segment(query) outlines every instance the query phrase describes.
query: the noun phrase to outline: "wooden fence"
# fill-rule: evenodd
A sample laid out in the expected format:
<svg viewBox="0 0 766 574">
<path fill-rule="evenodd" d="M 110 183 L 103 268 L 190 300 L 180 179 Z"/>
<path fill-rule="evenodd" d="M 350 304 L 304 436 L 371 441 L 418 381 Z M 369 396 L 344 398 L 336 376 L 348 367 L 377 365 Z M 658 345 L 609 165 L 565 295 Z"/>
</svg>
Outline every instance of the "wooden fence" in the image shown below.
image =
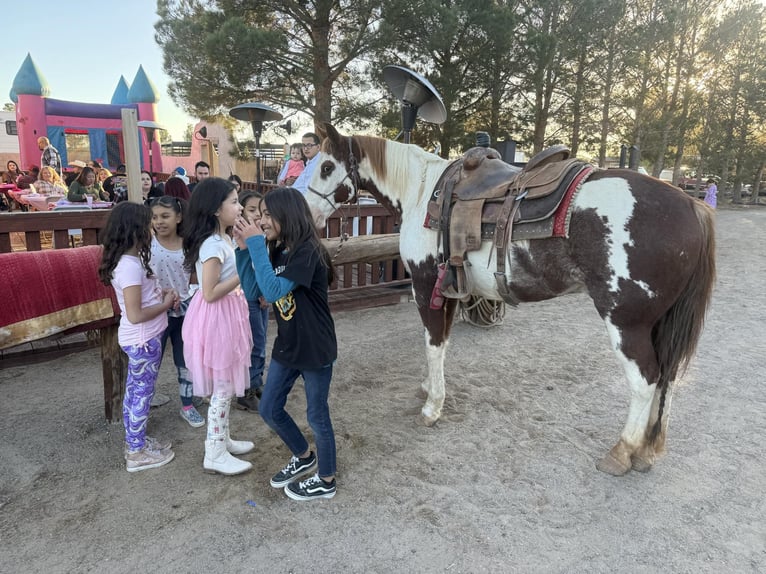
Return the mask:
<svg viewBox="0 0 766 574">
<path fill-rule="evenodd" d="M 69 248 L 75 245 L 94 245 L 99 243 L 101 231 L 104 227 L 109 215 L 109 210 L 22 212 L 0 213 L 0 254 L 19 250 L 36 251 L 46 248 Z M 343 309 L 383 304 L 373 295 L 380 292 L 380 287 L 391 287 L 410 284 L 401 261 L 397 258 L 373 263 L 347 263 L 336 267 L 336 282 L 330 287 L 331 298 L 338 304 L 334 307 Z M 340 209 L 327 221 L 326 237 L 336 237 L 355 234 L 362 235 L 395 233 L 398 219 L 380 204 L 346 206 Z M 78 230 L 76 244 L 69 230 Z M 369 304 L 364 303 L 369 298 Z"/>
</svg>

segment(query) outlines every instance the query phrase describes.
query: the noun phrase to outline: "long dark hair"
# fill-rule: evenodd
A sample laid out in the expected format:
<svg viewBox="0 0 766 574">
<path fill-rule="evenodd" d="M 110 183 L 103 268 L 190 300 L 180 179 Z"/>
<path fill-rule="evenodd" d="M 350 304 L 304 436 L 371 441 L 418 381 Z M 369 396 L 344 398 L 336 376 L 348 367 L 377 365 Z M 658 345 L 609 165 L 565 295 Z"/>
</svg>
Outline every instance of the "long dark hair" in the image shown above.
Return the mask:
<svg viewBox="0 0 766 574">
<path fill-rule="evenodd" d="M 181 220 L 177 226 L 176 230 L 176 234 L 183 238 L 186 234 L 186 215 L 188 211 L 188 202 L 179 198 L 167 195 L 163 195 L 163 196 L 152 198 L 149 203 L 150 208 L 157 206 L 171 209 L 177 214 L 181 216 Z"/>
<path fill-rule="evenodd" d="M 76 181 L 84 187 L 86 186 L 85 179 L 88 174 L 95 174 L 95 170 L 92 168 L 87 166 L 82 169 L 81 173 L 77 176 Z M 98 185 L 97 177 L 93 185 Z"/>
<path fill-rule="evenodd" d="M 218 220 L 215 214 L 229 195 L 234 189 L 233 184 L 219 177 L 210 177 L 204 179 L 196 185 L 190 199 L 186 220 L 188 233 L 184 237 L 183 243 L 184 257 L 184 266 L 188 271 L 193 272 L 198 258 L 201 245 L 205 240 L 216 232 L 218 225 Z M 222 234 L 227 230 L 221 230 Z"/>
<path fill-rule="evenodd" d="M 275 240 L 268 241 L 268 246 L 272 259 L 280 249 L 286 249 L 290 252 L 294 252 L 298 246 L 306 242 L 310 243 L 319 252 L 320 260 L 327 268 L 328 284 L 332 283 L 334 279 L 334 269 L 329 254 L 321 242 L 309 207 L 302 193 L 295 188 L 277 187 L 268 192 L 263 198 L 263 202 L 270 215 L 280 226 L 280 236 Z"/>
<path fill-rule="evenodd" d="M 144 205 L 126 201 L 118 204 L 112 209 L 102 236 L 103 251 L 101 263 L 98 270 L 99 277 L 105 285 L 110 285 L 112 278 L 113 272 L 121 257 L 132 247 L 137 246 L 142 265 L 147 271 L 147 277 L 151 277 L 153 273 L 149 264 L 151 253 L 151 211 Z"/>
</svg>

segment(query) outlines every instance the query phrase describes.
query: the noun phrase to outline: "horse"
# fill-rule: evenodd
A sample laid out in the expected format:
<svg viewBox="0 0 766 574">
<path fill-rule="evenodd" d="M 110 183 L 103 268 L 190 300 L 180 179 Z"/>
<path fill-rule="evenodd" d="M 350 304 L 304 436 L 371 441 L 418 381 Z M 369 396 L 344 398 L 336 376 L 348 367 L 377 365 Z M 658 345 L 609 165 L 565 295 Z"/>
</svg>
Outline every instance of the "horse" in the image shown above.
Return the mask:
<svg viewBox="0 0 766 574">
<path fill-rule="evenodd" d="M 575 292 L 587 292 L 605 324 L 610 342 L 629 381 L 630 401 L 627 420 L 617 442 L 596 465 L 599 470 L 619 477 L 632 469 L 646 473 L 665 450 L 673 382 L 691 360 L 702 330 L 715 280 L 715 240 L 713 211 L 702 202 L 657 179 L 631 170 L 593 170 L 571 199 L 567 236 L 525 240 L 508 240 L 504 269 L 508 291 L 519 302 L 540 301 Z M 433 189 L 451 162 L 416 146 L 369 136 L 341 136 L 330 123 L 319 130 L 323 138 L 318 162 L 305 196 L 319 229 L 339 206 L 355 202 L 360 188 L 369 192 L 382 204 L 400 213 L 400 255 L 412 281 L 412 291 L 425 331 L 428 376 L 421 386 L 427 397 L 420 414 L 429 427 L 439 419 L 445 396 L 444 357 L 457 304 L 456 299 L 447 299 L 442 307 L 431 305 L 443 253 L 438 231 L 423 226 Z M 497 263 L 492 241 L 483 240 L 479 249 L 467 253 L 472 295 L 495 301 L 505 300 L 498 289 L 494 270 Z"/>
</svg>

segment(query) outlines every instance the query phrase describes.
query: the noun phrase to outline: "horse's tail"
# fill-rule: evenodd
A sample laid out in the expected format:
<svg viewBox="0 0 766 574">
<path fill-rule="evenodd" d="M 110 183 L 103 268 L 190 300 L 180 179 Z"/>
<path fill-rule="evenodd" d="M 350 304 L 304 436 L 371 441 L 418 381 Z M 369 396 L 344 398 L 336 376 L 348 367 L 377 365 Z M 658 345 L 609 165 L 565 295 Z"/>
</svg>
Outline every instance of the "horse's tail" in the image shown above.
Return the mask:
<svg viewBox="0 0 766 574">
<path fill-rule="evenodd" d="M 661 392 L 657 420 L 648 433 L 648 438 L 653 446 L 661 435 L 662 417 L 668 388 L 679 372 L 685 370 L 695 351 L 703 327 L 707 309 L 709 305 L 716 277 L 715 250 L 714 211 L 702 202 L 694 200 L 694 210 L 700 225 L 700 246 L 696 264 L 686 286 L 673 304 L 654 326 L 652 332 L 652 340 L 659 366 L 658 388 Z"/>
</svg>

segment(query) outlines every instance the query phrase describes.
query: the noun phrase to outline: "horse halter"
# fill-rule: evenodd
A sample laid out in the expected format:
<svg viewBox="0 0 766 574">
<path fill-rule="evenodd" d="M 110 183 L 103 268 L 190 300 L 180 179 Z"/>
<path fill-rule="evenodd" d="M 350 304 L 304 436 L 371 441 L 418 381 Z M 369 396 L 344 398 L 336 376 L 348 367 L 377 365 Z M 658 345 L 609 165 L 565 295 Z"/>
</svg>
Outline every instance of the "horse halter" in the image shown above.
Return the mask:
<svg viewBox="0 0 766 574">
<path fill-rule="evenodd" d="M 358 195 L 361 179 L 359 173 L 358 161 L 353 152 L 352 145 L 352 136 L 347 137 L 349 150 L 348 163 L 348 167 L 347 172 L 343 179 L 339 182 L 333 190 L 325 194 L 321 193 L 309 185 L 308 191 L 318 196 L 330 204 L 334 211 L 337 207 L 330 199 L 343 185 L 347 179 L 351 181 L 353 192 L 346 201 L 341 204 L 352 204 Z"/>
</svg>

